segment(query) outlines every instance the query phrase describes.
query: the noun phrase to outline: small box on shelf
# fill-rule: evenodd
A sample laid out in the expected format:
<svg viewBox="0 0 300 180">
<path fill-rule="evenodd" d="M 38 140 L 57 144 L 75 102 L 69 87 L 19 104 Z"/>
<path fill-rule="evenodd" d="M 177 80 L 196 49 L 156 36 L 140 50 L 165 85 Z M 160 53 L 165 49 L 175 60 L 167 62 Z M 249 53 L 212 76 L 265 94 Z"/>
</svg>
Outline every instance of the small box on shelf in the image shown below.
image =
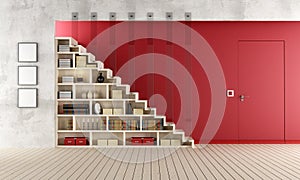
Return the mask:
<svg viewBox="0 0 300 180">
<path fill-rule="evenodd" d="M 170 145 L 173 146 L 181 146 L 181 141 L 178 139 L 171 139 L 170 143 L 171 141 Z"/>
<path fill-rule="evenodd" d="M 116 139 L 108 139 L 107 142 L 108 142 L 108 146 L 118 146 L 118 140 Z"/>
<path fill-rule="evenodd" d="M 161 139 L 160 141 L 160 145 L 163 146 L 170 146 L 171 144 L 170 139 Z"/>
<path fill-rule="evenodd" d="M 154 145 L 154 138 L 152 137 L 143 137 L 143 142 L 142 140 L 143 145 Z"/>
<path fill-rule="evenodd" d="M 77 137 L 76 140 L 76 145 L 87 145 L 87 139 L 84 137 Z"/>
<path fill-rule="evenodd" d="M 87 56 L 76 56 L 76 67 L 86 67 L 87 60 Z"/>
<path fill-rule="evenodd" d="M 75 145 L 76 143 L 75 142 L 75 138 L 73 137 L 65 137 L 64 140 L 64 145 Z"/>
<path fill-rule="evenodd" d="M 131 137 L 131 144 L 134 145 L 142 145 L 143 141 L 142 137 Z"/>
<path fill-rule="evenodd" d="M 112 109 L 109 109 L 103 108 L 103 115 L 112 115 Z"/>
<path fill-rule="evenodd" d="M 97 145 L 100 146 L 107 146 L 108 144 L 108 143 L 107 139 L 101 139 L 97 140 Z"/>
<path fill-rule="evenodd" d="M 116 115 L 122 115 L 123 113 L 123 109 L 113 109 L 113 114 Z"/>
<path fill-rule="evenodd" d="M 136 115 L 143 115 L 143 109 L 138 109 L 134 108 L 133 110 L 133 114 Z"/>
<path fill-rule="evenodd" d="M 111 98 L 114 99 L 122 99 L 123 95 L 122 97 L 122 90 L 112 90 L 111 93 Z"/>
</svg>

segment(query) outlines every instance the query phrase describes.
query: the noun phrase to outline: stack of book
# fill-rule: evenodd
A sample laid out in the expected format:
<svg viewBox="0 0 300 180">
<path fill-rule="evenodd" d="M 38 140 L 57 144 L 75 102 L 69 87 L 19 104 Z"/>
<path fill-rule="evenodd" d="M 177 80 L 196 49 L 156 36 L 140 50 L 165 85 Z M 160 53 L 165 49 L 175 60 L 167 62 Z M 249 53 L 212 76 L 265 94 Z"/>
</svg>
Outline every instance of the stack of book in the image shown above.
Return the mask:
<svg viewBox="0 0 300 180">
<path fill-rule="evenodd" d="M 124 120 L 123 123 L 123 130 L 138 130 L 139 129 L 138 122 L 137 120 Z"/>
<path fill-rule="evenodd" d="M 72 63 L 71 59 L 58 59 L 58 67 L 63 68 L 68 68 L 72 67 Z"/>
<path fill-rule="evenodd" d="M 63 104 L 63 114 L 89 114 L 89 105 L 87 104 Z"/>
<path fill-rule="evenodd" d="M 162 126 L 161 127 L 162 123 L 162 120 L 143 120 L 143 130 L 161 130 Z"/>
<path fill-rule="evenodd" d="M 122 120 L 118 119 L 114 119 L 116 120 L 109 120 L 109 130 L 122 130 L 123 128 L 123 124 Z"/>
<path fill-rule="evenodd" d="M 59 45 L 59 47 L 58 51 L 61 52 L 70 52 L 70 48 L 69 45 Z"/>
<path fill-rule="evenodd" d="M 72 91 L 59 91 L 58 94 L 58 98 L 61 99 L 72 99 Z"/>
</svg>

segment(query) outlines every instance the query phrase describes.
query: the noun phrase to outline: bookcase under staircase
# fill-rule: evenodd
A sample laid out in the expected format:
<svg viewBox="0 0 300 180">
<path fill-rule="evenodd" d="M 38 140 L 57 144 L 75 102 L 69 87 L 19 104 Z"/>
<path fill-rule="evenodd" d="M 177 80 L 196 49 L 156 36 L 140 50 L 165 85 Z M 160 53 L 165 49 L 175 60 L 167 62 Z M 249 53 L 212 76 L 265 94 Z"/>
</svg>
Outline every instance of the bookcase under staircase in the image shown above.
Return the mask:
<svg viewBox="0 0 300 180">
<path fill-rule="evenodd" d="M 173 146 L 194 146 L 194 141 L 191 137 L 186 137 L 184 131 L 175 129 L 175 123 L 167 122 L 165 116 L 156 115 L 156 109 L 147 106 L 147 100 L 139 100 L 139 94 L 136 92 L 130 92 L 130 86 L 125 84 L 121 84 L 121 77 L 113 76 L 112 70 L 106 69 L 101 61 L 96 61 L 94 55 L 90 53 L 74 39 L 70 37 L 56 37 L 55 40 L 56 92 L 56 99 L 55 103 L 56 115 L 56 147 L 101 147 L 105 146 L 132 147 L 146 146 L 150 147 Z M 100 73 L 104 79 L 101 83 L 97 79 Z"/>
</svg>

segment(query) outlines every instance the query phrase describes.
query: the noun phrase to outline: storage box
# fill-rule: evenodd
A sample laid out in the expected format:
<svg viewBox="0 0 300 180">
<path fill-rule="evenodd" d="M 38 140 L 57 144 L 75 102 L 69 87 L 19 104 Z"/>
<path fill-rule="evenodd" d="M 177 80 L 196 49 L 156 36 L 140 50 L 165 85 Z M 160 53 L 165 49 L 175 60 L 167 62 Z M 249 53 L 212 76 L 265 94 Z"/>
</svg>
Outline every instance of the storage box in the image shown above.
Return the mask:
<svg viewBox="0 0 300 180">
<path fill-rule="evenodd" d="M 113 109 L 113 114 L 116 115 L 122 115 L 123 113 L 123 109 Z"/>
<path fill-rule="evenodd" d="M 108 141 L 105 139 L 101 139 L 97 140 L 97 145 L 100 146 L 107 146 L 108 145 Z"/>
<path fill-rule="evenodd" d="M 75 138 L 73 137 L 65 137 L 64 140 L 64 145 L 75 145 Z"/>
<path fill-rule="evenodd" d="M 108 145 L 109 146 L 118 146 L 118 140 L 116 139 L 109 139 L 108 141 L 107 139 Z"/>
<path fill-rule="evenodd" d="M 87 139 L 84 137 L 77 137 L 76 140 L 76 145 L 87 145 Z"/>
<path fill-rule="evenodd" d="M 133 109 L 133 114 L 136 115 L 143 115 L 143 109 Z"/>
<path fill-rule="evenodd" d="M 161 139 L 160 141 L 160 145 L 163 146 L 170 146 L 170 139 Z"/>
<path fill-rule="evenodd" d="M 112 90 L 111 93 L 111 98 L 114 99 L 122 99 L 122 90 Z"/>
<path fill-rule="evenodd" d="M 112 109 L 103 109 L 103 115 L 112 115 Z"/>
<path fill-rule="evenodd" d="M 142 137 L 131 137 L 131 141 L 132 145 L 142 145 L 143 141 Z"/>
<path fill-rule="evenodd" d="M 86 67 L 87 60 L 87 56 L 76 56 L 76 67 Z"/>
<path fill-rule="evenodd" d="M 59 91 L 58 94 L 58 98 L 61 99 L 72 99 L 72 91 Z"/>
<path fill-rule="evenodd" d="M 142 140 L 143 145 L 154 145 L 154 138 L 152 137 L 144 137 Z"/>
<path fill-rule="evenodd" d="M 62 76 L 62 83 L 73 83 L 74 81 L 74 77 L 72 76 Z"/>
<path fill-rule="evenodd" d="M 177 139 L 171 139 L 171 146 L 181 146 L 181 140 Z"/>
</svg>

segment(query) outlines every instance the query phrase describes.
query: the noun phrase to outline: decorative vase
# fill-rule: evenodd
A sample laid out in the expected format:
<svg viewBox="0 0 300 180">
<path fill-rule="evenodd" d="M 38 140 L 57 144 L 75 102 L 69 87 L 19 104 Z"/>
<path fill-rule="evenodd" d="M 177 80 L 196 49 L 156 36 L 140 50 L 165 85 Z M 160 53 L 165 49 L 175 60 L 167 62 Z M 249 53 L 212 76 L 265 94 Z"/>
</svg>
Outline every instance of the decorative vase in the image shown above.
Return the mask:
<svg viewBox="0 0 300 180">
<path fill-rule="evenodd" d="M 89 90 L 87 94 L 87 98 L 90 99 L 92 99 L 92 92 Z"/>
<path fill-rule="evenodd" d="M 97 78 L 97 82 L 99 83 L 103 83 L 105 80 L 104 75 L 103 77 L 102 73 L 99 73 L 98 77 Z"/>
<path fill-rule="evenodd" d="M 101 107 L 99 103 L 95 103 L 94 108 L 95 114 L 100 114 L 101 110 Z"/>
</svg>

